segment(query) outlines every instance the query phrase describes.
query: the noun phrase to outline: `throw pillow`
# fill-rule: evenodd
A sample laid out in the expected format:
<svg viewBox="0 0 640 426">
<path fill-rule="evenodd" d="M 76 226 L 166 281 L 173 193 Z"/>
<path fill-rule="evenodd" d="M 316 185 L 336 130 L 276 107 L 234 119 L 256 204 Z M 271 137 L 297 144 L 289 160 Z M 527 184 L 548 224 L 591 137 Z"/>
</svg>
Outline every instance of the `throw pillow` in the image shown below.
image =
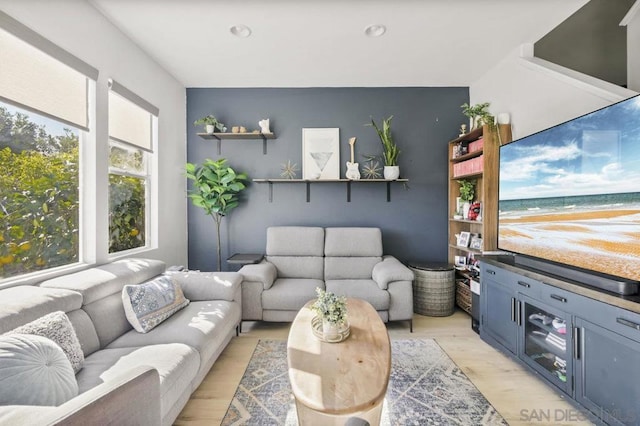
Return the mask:
<svg viewBox="0 0 640 426">
<path fill-rule="evenodd" d="M 69 400 L 78 395 L 78 385 L 71 364 L 60 347 L 50 339 L 41 336 L 21 334 L 5 334 L 0 337 L 0 405 L 24 405 L 57 406 Z"/>
<path fill-rule="evenodd" d="M 126 317 L 135 330 L 142 333 L 146 333 L 174 314 L 174 313 L 188 305 L 190 301 L 185 298 L 179 284 L 168 276 L 162 276 L 150 281 L 136 285 L 127 285 L 123 287 L 122 296 Z"/>
<path fill-rule="evenodd" d="M 60 347 L 69 360 L 73 369 L 74 373 L 78 373 L 82 368 L 84 361 L 84 355 L 79 341 L 74 328 L 66 314 L 61 311 L 56 311 L 17 328 L 8 333 L 14 333 L 36 335 L 51 339 L 54 342 Z"/>
</svg>

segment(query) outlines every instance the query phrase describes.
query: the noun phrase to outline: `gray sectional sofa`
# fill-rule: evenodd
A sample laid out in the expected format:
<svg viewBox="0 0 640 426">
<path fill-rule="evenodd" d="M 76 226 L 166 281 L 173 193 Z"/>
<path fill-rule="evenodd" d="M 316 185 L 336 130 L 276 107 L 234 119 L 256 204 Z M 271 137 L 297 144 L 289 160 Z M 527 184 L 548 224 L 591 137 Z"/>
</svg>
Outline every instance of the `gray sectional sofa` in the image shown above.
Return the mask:
<svg viewBox="0 0 640 426">
<path fill-rule="evenodd" d="M 305 303 L 316 297 L 315 288 L 319 287 L 338 294 L 363 299 L 370 302 L 384 321 L 409 321 L 412 331 L 413 303 L 412 282 L 414 278 L 413 272 L 392 256 L 384 256 L 381 229 L 370 227 L 307 227 L 284 226 L 267 228 L 266 260 L 259 264 L 243 266 L 239 271 L 244 277 L 242 284 L 242 320 L 283 321 L 292 321 Z"/>
<path fill-rule="evenodd" d="M 171 425 L 222 351 L 237 332 L 241 319 L 241 276 L 236 273 L 197 273 L 189 272 L 171 273 L 190 303 L 147 333 L 134 331 L 126 318 L 121 295 L 124 285 L 142 283 L 165 272 L 165 265 L 162 261 L 143 259 L 128 259 L 45 281 L 38 286 L 19 286 L 0 291 L 0 335 L 51 312 L 62 311 L 70 318 L 84 354 L 84 366 L 76 375 L 79 395 L 57 407 L 31 406 L 0 406 L 0 424 L 40 425 L 55 424 L 114 424 Z"/>
</svg>

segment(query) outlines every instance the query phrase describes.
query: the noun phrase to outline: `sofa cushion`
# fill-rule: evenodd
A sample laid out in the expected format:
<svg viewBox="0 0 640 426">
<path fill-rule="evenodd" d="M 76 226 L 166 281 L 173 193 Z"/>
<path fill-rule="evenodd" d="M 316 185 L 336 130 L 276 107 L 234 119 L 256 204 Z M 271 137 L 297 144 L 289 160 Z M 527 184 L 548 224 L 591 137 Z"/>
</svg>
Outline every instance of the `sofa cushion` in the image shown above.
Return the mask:
<svg viewBox="0 0 640 426">
<path fill-rule="evenodd" d="M 86 358 L 84 367 L 77 376 L 79 391 L 82 393 L 104 382 L 111 380 L 134 366 L 147 365 L 157 369 L 160 377 L 161 409 L 163 418 L 179 398 L 185 393 L 189 394 L 191 390 L 191 382 L 198 371 L 200 360 L 196 350 L 183 344 L 173 343 L 174 344 L 154 345 L 136 348 L 103 349 L 94 353 Z"/>
<path fill-rule="evenodd" d="M 51 340 L 60 347 L 69 361 L 75 374 L 81 369 L 84 359 L 84 355 L 74 329 L 69 319 L 65 313 L 61 311 L 56 311 L 17 328 L 11 331 L 10 334 L 18 333 L 41 336 Z"/>
<path fill-rule="evenodd" d="M 27 323 L 35 320 L 49 313 L 56 311 L 68 312 L 80 308 L 82 304 L 82 295 L 77 292 L 66 290 L 43 288 L 32 286 L 18 286 L 0 290 L 0 299 L 2 302 L 0 305 L 0 333 L 4 333 Z"/>
<path fill-rule="evenodd" d="M 240 304 L 233 302 L 213 300 L 215 301 L 206 301 L 192 302 L 183 309 L 146 334 L 141 334 L 132 330 L 115 340 L 109 345 L 108 349 L 171 343 L 182 343 L 196 349 L 199 353 L 202 360 L 207 360 L 212 356 L 227 335 L 241 320 Z"/>
<path fill-rule="evenodd" d="M 308 256 L 267 256 L 266 260 L 271 263 L 276 267 L 278 278 L 305 278 L 322 280 L 324 277 L 324 257 Z"/>
<path fill-rule="evenodd" d="M 204 272 L 190 271 L 188 272 L 180 272 L 168 274 L 173 280 L 179 284 L 185 297 L 192 302 L 197 301 L 224 300 L 229 301 L 233 301 L 237 291 L 241 284 L 242 280 L 242 275 L 236 272 Z"/>
<path fill-rule="evenodd" d="M 325 257 L 325 265 L 324 276 L 325 280 L 342 279 L 371 279 L 374 266 L 382 260 L 382 257 Z"/>
<path fill-rule="evenodd" d="M 42 282 L 39 287 L 52 288 L 62 288 L 76 291 L 82 294 L 84 306 L 116 293 L 120 293 L 124 285 L 140 283 L 159 275 L 165 270 L 165 263 L 159 260 L 147 259 L 123 259 L 117 261 L 59 277 Z"/>
<path fill-rule="evenodd" d="M 364 227 L 342 227 L 338 228 L 325 228 L 325 237 L 324 256 L 340 256 L 349 257 L 353 256 L 380 257 L 383 253 L 382 236 L 380 228 Z"/>
<path fill-rule="evenodd" d="M 278 278 L 274 283 L 272 287 L 268 290 L 263 291 L 262 296 L 262 304 L 264 310 L 291 310 L 298 311 L 310 300 L 316 298 L 316 287 L 325 288 L 323 280 L 310 279 Z"/>
<path fill-rule="evenodd" d="M 141 333 L 146 333 L 174 314 L 174 313 L 188 305 L 189 300 L 185 298 L 179 284 L 168 276 L 163 276 L 144 283 L 133 285 L 125 285 L 122 291 L 122 299 L 126 317 L 135 330 Z"/>
<path fill-rule="evenodd" d="M 16 334 L 0 336 L 0 405 L 23 405 L 56 406 L 61 404 L 78 395 L 78 387 L 71 364 L 59 346 L 49 339 L 38 335 Z"/>
<path fill-rule="evenodd" d="M 324 256 L 324 229 L 320 227 L 307 227 L 283 226 L 281 227 L 269 227 L 267 231 L 266 255 L 270 256 Z"/>
<path fill-rule="evenodd" d="M 390 297 L 388 292 L 380 289 L 378 285 L 372 280 L 361 279 L 363 280 L 326 280 L 326 291 L 330 291 L 338 295 L 343 295 L 350 297 L 362 299 L 368 302 L 378 311 L 389 309 Z"/>
<path fill-rule="evenodd" d="M 101 348 L 105 347 L 118 337 L 132 329 L 131 325 L 127 320 L 123 306 L 121 293 L 119 292 L 84 306 L 83 310 L 88 314 L 95 327 Z"/>
</svg>

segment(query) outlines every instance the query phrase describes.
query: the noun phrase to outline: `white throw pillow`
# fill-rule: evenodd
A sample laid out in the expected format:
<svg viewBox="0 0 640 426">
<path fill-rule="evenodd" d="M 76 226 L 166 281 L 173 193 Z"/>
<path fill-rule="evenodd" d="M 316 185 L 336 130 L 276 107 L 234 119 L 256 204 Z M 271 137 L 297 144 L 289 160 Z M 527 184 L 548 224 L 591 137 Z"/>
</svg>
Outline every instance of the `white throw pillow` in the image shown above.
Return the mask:
<svg viewBox="0 0 640 426">
<path fill-rule="evenodd" d="M 168 276 L 162 276 L 150 281 L 136 285 L 127 285 L 123 287 L 122 296 L 125 313 L 128 320 L 135 330 L 142 333 L 146 333 L 174 314 L 174 313 L 188 305 L 190 301 L 184 297 L 180 285 Z"/>
<path fill-rule="evenodd" d="M 78 395 L 78 385 L 71 364 L 59 346 L 49 339 L 41 336 L 21 334 L 5 334 L 0 337 L 0 405 L 24 405 L 57 406 L 69 400 Z"/>
<path fill-rule="evenodd" d="M 15 333 L 36 335 L 48 338 L 60 346 L 60 347 L 69 360 L 73 369 L 74 373 L 78 373 L 82 368 L 84 361 L 84 355 L 74 328 L 66 314 L 60 310 L 46 315 L 31 322 L 12 330 L 9 334 Z"/>
</svg>

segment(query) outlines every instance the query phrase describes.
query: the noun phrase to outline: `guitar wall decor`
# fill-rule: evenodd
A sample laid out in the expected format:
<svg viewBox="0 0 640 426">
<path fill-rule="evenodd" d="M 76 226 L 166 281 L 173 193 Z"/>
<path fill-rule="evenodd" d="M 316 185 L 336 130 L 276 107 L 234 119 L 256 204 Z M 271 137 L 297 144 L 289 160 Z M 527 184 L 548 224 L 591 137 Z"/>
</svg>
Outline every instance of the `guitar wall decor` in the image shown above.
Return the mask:
<svg viewBox="0 0 640 426">
<path fill-rule="evenodd" d="M 351 158 L 350 159 L 351 161 L 346 162 L 347 169 L 345 175 L 347 179 L 354 180 L 360 180 L 359 164 L 354 162 L 354 146 L 356 141 L 356 137 L 349 138 L 349 141 Z"/>
</svg>

